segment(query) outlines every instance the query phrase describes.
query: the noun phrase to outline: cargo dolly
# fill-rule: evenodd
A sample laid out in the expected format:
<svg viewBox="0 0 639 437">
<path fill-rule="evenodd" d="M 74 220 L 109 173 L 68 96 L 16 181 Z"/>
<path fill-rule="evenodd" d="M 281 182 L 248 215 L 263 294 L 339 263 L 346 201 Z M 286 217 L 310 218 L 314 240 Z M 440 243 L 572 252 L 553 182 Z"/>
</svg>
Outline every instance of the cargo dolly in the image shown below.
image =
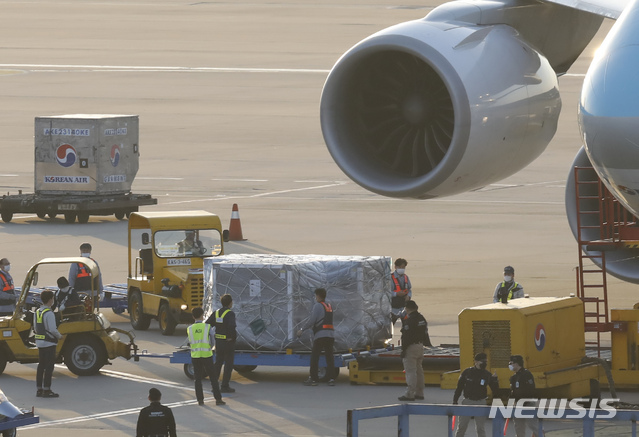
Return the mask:
<svg viewBox="0 0 639 437">
<path fill-rule="evenodd" d="M 234 359 L 234 370 L 240 373 L 245 373 L 253 371 L 259 366 L 310 367 L 310 361 L 311 355 L 310 351 L 298 352 L 289 349 L 285 351 L 236 351 Z M 170 358 L 170 363 L 183 364 L 184 373 L 189 379 L 194 379 L 194 374 L 191 362 L 190 349 L 186 346 L 180 346 L 177 350 L 171 353 L 161 354 L 154 354 L 143 350 L 133 358 L 137 361 L 141 358 Z M 388 349 L 381 349 L 374 351 L 368 351 L 341 353 L 334 353 L 334 359 L 335 373 L 332 378 L 336 378 L 339 374 L 340 369 L 348 367 L 350 363 L 355 361 L 360 354 L 377 354 L 390 350 Z M 320 355 L 319 368 L 319 376 L 321 381 L 331 379 L 326 375 L 327 371 L 325 358 Z"/>
<path fill-rule="evenodd" d="M 15 437 L 17 434 L 17 430 L 16 428 L 20 427 L 34 424 L 39 423 L 39 417 L 35 415 L 33 409 L 30 411 L 20 409 L 20 414 L 15 415 L 14 417 L 4 416 L 4 414 L 0 420 L 0 434 L 4 437 Z"/>
<path fill-rule="evenodd" d="M 400 356 L 401 348 L 360 353 L 348 364 L 350 384 L 364 384 L 368 383 L 381 384 L 405 384 L 405 375 L 403 369 L 403 364 Z M 426 385 L 439 385 L 442 373 L 460 369 L 460 353 L 458 345 L 443 345 L 436 347 L 424 347 L 424 358 L 422 366 L 424 371 L 424 380 Z"/>
<path fill-rule="evenodd" d="M 158 201 L 149 194 L 135 194 L 131 193 L 119 194 L 89 195 L 64 195 L 24 194 L 20 193 L 13 195 L 3 195 L 0 199 L 0 216 L 5 223 L 10 222 L 16 213 L 30 213 L 35 214 L 42 219 L 46 217 L 53 219 L 59 214 L 63 215 L 66 223 L 74 223 L 76 219 L 80 223 L 87 223 L 90 216 L 101 216 L 114 215 L 117 219 L 122 220 L 133 212 L 137 212 L 140 206 L 156 205 Z"/>
</svg>

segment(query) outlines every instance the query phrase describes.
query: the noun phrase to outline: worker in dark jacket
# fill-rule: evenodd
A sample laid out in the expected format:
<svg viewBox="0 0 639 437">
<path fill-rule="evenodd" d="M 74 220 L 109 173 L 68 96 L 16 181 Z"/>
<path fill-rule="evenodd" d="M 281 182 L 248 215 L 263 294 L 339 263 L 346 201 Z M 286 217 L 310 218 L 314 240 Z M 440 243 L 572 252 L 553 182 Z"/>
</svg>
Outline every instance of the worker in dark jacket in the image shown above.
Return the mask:
<svg viewBox="0 0 639 437">
<path fill-rule="evenodd" d="M 532 399 L 536 398 L 534 377 L 530 371 L 524 368 L 524 358 L 520 355 L 512 355 L 510 358 L 509 369 L 515 373 L 510 377 L 510 389 L 511 387 L 510 397 L 518 401 L 521 399 Z M 526 437 L 526 427 L 532 430 L 534 436 L 537 432 L 537 420 L 522 418 L 514 418 L 516 437 Z"/>
<path fill-rule="evenodd" d="M 57 309 L 61 312 L 63 312 L 69 307 L 77 306 L 83 304 L 79 296 L 75 291 L 69 284 L 67 279 L 63 276 L 58 278 L 57 282 L 58 290 L 55 294 L 55 302 L 52 308 L 53 310 Z"/>
<path fill-rule="evenodd" d="M 463 405 L 486 405 L 487 395 L 487 388 L 490 386 L 493 396 L 497 395 L 499 389 L 497 375 L 491 375 L 487 369 L 487 355 L 484 353 L 477 353 L 474 358 L 474 366 L 465 369 L 460 376 L 456 390 L 453 399 L 453 404 L 457 404 L 462 392 L 464 396 Z M 466 431 L 471 418 L 470 416 L 460 416 L 459 419 L 455 437 L 463 437 Z M 485 437 L 485 417 L 475 416 L 475 428 L 478 437 Z"/>
<path fill-rule="evenodd" d="M 322 288 L 317 288 L 314 292 L 316 302 L 312 309 L 311 316 L 303 327 L 298 331 L 297 336 L 301 337 L 304 331 L 313 328 L 313 345 L 311 354 L 310 375 L 303 383 L 308 386 L 317 386 L 319 379 L 319 361 L 321 353 L 324 352 L 326 363 L 328 386 L 335 386 L 334 377 L 335 373 L 333 352 L 335 336 L 333 322 L 333 310 L 331 305 L 325 301 L 327 293 L 326 289 Z"/>
<path fill-rule="evenodd" d="M 214 373 L 211 377 L 218 380 L 223 365 L 224 369 L 220 391 L 223 393 L 234 393 L 235 389 L 230 387 L 230 381 L 234 363 L 235 344 L 237 335 L 236 328 L 236 319 L 235 314 L 231 309 L 233 305 L 232 295 L 226 294 L 220 298 L 222 307 L 214 312 L 205 322 L 214 327 L 215 327 L 215 358 Z"/>
<path fill-rule="evenodd" d="M 401 401 L 424 400 L 424 374 L 422 365 L 424 354 L 424 344 L 427 340 L 428 330 L 426 319 L 418 312 L 418 306 L 415 301 L 410 300 L 406 302 L 405 310 L 406 314 L 402 319 L 401 338 L 401 342 L 402 348 L 401 352 L 407 385 L 407 389 L 404 395 L 397 398 Z"/>
<path fill-rule="evenodd" d="M 176 437 L 176 423 L 172 412 L 169 407 L 161 404 L 161 392 L 156 388 L 150 388 L 148 398 L 151 404 L 141 410 L 138 418 L 137 425 L 136 437 Z"/>
</svg>

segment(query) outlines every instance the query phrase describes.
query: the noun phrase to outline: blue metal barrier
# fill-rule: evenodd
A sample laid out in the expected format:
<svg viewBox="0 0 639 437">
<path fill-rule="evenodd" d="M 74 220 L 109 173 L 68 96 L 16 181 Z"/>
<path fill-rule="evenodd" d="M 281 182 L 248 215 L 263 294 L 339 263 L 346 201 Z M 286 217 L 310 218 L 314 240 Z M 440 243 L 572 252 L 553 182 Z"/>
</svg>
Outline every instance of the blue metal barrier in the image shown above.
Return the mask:
<svg viewBox="0 0 639 437">
<path fill-rule="evenodd" d="M 444 416 L 448 416 L 448 436 L 453 437 L 454 433 L 452 425 L 454 416 L 490 417 L 491 406 L 470 406 L 435 404 L 424 404 L 407 403 L 384 406 L 347 410 L 347 437 L 359 437 L 359 420 L 397 416 L 398 420 L 398 437 L 409 437 L 409 415 Z M 633 410 L 616 410 L 614 417 L 591 417 L 593 411 L 601 414 L 602 410 L 585 410 L 586 416 L 578 419 L 572 418 L 584 413 L 584 410 L 574 410 L 567 407 L 560 417 L 542 418 L 538 417 L 537 408 L 531 407 L 521 408 L 531 417 L 538 418 L 538 431 L 536 435 L 543 435 L 543 421 L 562 420 L 582 421 L 583 437 L 595 437 L 595 421 L 626 421 L 631 422 L 632 437 L 637 437 L 636 430 L 636 423 L 639 418 L 639 411 Z M 492 422 L 491 437 L 503 437 L 506 420 L 502 411 L 498 408 Z"/>
</svg>

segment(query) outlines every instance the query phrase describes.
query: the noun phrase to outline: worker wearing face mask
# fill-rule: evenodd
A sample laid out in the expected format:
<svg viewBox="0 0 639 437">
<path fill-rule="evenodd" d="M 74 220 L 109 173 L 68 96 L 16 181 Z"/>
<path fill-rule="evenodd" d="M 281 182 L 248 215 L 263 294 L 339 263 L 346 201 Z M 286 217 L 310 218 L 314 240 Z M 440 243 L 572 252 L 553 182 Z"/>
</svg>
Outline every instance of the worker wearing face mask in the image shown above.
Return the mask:
<svg viewBox="0 0 639 437">
<path fill-rule="evenodd" d="M 509 397 L 513 399 L 517 402 L 521 399 L 528 399 L 532 400 L 536 398 L 536 390 L 534 378 L 532 374 L 528 369 L 524 368 L 524 358 L 520 355 L 514 355 L 510 356 L 509 369 L 515 373 L 510 378 L 510 387 L 511 389 Z M 515 416 L 514 422 L 516 437 L 526 437 L 526 429 L 530 429 L 533 435 L 538 435 L 538 420 Z"/>
<path fill-rule="evenodd" d="M 15 309 L 17 297 L 14 287 L 14 282 L 9 272 L 10 270 L 10 261 L 6 258 L 2 258 L 0 261 L 0 316 L 13 315 Z"/>
<path fill-rule="evenodd" d="M 506 303 L 511 299 L 522 298 L 524 297 L 524 291 L 523 286 L 514 280 L 514 269 L 511 265 L 504 268 L 504 278 L 503 282 L 498 283 L 495 289 L 493 297 L 493 302 L 495 303 L 499 302 Z"/>
<path fill-rule="evenodd" d="M 457 388 L 454 394 L 453 404 L 457 404 L 460 397 L 463 391 L 464 398 L 462 402 L 463 405 L 486 405 L 487 399 L 487 388 L 490 387 L 493 397 L 497 395 L 499 388 L 496 374 L 492 375 L 487 369 L 487 355 L 484 353 L 477 353 L 474 358 L 474 366 L 468 368 L 463 371 L 459 378 Z M 468 416 L 459 416 L 455 437 L 463 437 L 466 431 L 471 418 Z M 475 416 L 475 428 L 478 437 L 486 437 L 485 426 L 486 417 Z"/>
<path fill-rule="evenodd" d="M 84 264 L 78 263 L 73 263 L 69 270 L 68 281 L 69 285 L 77 292 L 84 292 L 91 293 L 92 290 L 91 283 L 93 279 L 90 271 Z M 102 275 L 101 273 L 98 279 L 98 284 L 94 284 L 98 288 L 93 290 L 93 296 L 92 294 L 94 308 L 97 304 L 97 300 L 104 300 L 104 292 L 102 279 Z M 92 246 L 88 243 L 83 243 L 80 247 L 80 256 L 92 259 L 98 266 L 98 263 L 91 256 Z"/>
<path fill-rule="evenodd" d="M 406 302 L 410 300 L 412 295 L 410 278 L 405 273 L 407 262 L 404 258 L 399 258 L 394 262 L 395 270 L 391 276 L 391 320 L 394 325 L 398 318 L 401 318 L 405 315 L 404 310 Z"/>
</svg>

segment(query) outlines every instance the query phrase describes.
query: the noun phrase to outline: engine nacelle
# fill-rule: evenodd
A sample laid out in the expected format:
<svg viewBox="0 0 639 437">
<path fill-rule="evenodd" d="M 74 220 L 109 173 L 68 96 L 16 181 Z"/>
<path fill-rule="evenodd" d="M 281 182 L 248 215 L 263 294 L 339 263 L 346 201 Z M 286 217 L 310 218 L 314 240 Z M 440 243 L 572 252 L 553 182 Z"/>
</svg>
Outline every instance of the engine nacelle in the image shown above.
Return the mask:
<svg viewBox="0 0 639 437">
<path fill-rule="evenodd" d="M 321 124 L 325 141 L 334 160 L 349 177 L 368 190 L 391 197 L 433 198 L 465 192 L 505 178 L 522 169 L 542 153 L 555 133 L 561 104 L 556 75 L 547 60 L 507 25 L 462 25 L 458 23 L 430 21 L 428 17 L 394 26 L 379 32 L 357 44 L 339 59 L 326 80 L 321 99 Z"/>
<path fill-rule="evenodd" d="M 598 184 L 588 184 L 588 182 L 598 182 L 599 179 L 590 161 L 584 148 L 582 147 L 574 160 L 567 180 L 565 196 L 566 213 L 571 230 L 577 241 L 578 237 L 576 191 L 574 167 L 580 167 L 593 168 L 593 171 L 579 171 L 580 182 L 585 182 L 580 187 L 580 196 L 592 197 L 592 199 L 581 199 L 581 211 L 599 211 Z M 606 251 L 606 271 L 619 279 L 633 283 L 639 284 L 639 249 L 620 248 Z M 600 218 L 599 214 L 581 214 L 582 240 L 590 241 L 602 239 L 599 228 Z M 586 247 L 584 253 L 590 256 L 597 256 L 601 253 L 594 246 L 590 248 Z M 598 258 L 592 258 L 593 262 L 600 267 L 602 266 Z"/>
</svg>

